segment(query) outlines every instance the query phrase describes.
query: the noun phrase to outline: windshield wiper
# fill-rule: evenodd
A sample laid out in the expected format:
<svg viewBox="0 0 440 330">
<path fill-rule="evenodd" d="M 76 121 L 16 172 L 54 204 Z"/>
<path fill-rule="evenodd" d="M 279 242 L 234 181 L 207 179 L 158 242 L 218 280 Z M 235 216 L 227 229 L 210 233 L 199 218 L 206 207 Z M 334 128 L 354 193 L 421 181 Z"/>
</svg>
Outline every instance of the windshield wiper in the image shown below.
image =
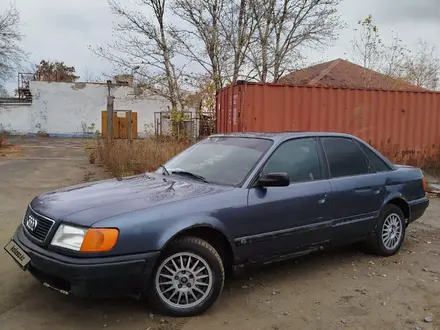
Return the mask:
<svg viewBox="0 0 440 330">
<path fill-rule="evenodd" d="M 171 172 L 172 174 L 186 176 L 191 177 L 200 181 L 207 183 L 209 183 L 209 181 L 205 178 L 202 176 L 195 174 L 191 172 L 185 171 L 176 170 Z"/>
<path fill-rule="evenodd" d="M 160 168 L 162 168 L 164 172 L 164 174 L 169 175 L 170 175 L 169 171 L 167 169 L 164 165 L 160 165 Z"/>
</svg>

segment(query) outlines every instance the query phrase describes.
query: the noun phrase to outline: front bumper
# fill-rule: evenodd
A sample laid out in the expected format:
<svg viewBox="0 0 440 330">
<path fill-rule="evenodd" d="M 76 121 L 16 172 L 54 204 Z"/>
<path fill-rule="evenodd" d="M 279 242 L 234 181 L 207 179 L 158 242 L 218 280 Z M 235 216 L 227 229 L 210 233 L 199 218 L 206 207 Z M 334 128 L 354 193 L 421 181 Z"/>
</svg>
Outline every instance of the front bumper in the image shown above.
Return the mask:
<svg viewBox="0 0 440 330">
<path fill-rule="evenodd" d="M 98 296 L 100 297 L 122 295 L 145 291 L 156 260 L 160 252 L 153 252 L 141 254 L 112 257 L 98 258 L 75 258 L 62 255 L 42 248 L 31 241 L 24 234 L 21 225 L 16 232 L 13 239 L 29 256 L 31 260 L 26 268 L 35 278 L 46 285 L 62 292 L 82 297 Z"/>
<path fill-rule="evenodd" d="M 410 223 L 415 221 L 422 217 L 429 205 L 429 199 L 426 197 L 420 199 L 412 201 L 409 202 L 410 210 L 410 217 L 409 221 Z"/>
</svg>

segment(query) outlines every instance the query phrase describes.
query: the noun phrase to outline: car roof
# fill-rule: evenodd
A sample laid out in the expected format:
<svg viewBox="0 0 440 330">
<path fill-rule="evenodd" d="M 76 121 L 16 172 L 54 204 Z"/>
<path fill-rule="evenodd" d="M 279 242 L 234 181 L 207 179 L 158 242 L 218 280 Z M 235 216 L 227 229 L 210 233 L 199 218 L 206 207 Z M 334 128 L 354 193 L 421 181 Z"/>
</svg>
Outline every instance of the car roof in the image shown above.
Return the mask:
<svg viewBox="0 0 440 330">
<path fill-rule="evenodd" d="M 293 131 L 291 132 L 249 132 L 233 133 L 215 134 L 210 137 L 227 137 L 248 138 L 252 138 L 269 139 L 274 141 L 279 142 L 293 138 L 304 137 L 343 137 L 359 139 L 352 135 L 343 133 L 331 132 L 319 132 L 297 131 Z"/>
</svg>

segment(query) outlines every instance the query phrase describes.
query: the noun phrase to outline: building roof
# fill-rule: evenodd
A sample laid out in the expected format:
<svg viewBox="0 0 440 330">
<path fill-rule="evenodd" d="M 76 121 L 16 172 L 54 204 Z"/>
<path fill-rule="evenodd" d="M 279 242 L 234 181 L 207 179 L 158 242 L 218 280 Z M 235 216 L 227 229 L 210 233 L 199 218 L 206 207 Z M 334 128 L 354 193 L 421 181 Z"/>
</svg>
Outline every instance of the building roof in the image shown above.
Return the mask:
<svg viewBox="0 0 440 330">
<path fill-rule="evenodd" d="M 295 71 L 281 78 L 279 83 L 284 84 L 300 86 L 332 87 L 337 88 L 373 89 L 384 90 L 396 90 L 405 91 L 426 92 L 427 90 L 402 80 L 392 78 L 380 73 L 363 67 L 342 59 L 337 59 L 331 61 L 322 63 L 300 70 Z"/>
</svg>

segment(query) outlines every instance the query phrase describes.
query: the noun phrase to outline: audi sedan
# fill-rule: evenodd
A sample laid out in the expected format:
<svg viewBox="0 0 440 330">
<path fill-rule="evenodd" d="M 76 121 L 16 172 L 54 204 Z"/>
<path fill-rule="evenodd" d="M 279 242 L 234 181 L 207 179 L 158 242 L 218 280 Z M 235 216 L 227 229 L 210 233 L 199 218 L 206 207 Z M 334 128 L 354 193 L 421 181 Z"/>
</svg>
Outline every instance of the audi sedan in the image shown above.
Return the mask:
<svg viewBox="0 0 440 330">
<path fill-rule="evenodd" d="M 135 293 L 147 297 L 152 305 L 165 314 L 187 316 L 202 313 L 216 301 L 222 291 L 226 275 L 250 265 L 256 265 L 293 258 L 327 247 L 362 242 L 374 253 L 383 256 L 392 256 L 401 248 L 407 226 L 422 216 L 430 203 L 426 195 L 426 182 L 421 170 L 414 167 L 395 165 L 363 141 L 351 135 L 331 133 L 244 133 L 212 136 L 188 148 L 152 173 L 101 181 L 68 187 L 43 194 L 34 198 L 28 206 L 23 220 L 5 249 L 21 268 L 28 271 L 45 286 L 66 295 L 95 296 Z"/>
</svg>

